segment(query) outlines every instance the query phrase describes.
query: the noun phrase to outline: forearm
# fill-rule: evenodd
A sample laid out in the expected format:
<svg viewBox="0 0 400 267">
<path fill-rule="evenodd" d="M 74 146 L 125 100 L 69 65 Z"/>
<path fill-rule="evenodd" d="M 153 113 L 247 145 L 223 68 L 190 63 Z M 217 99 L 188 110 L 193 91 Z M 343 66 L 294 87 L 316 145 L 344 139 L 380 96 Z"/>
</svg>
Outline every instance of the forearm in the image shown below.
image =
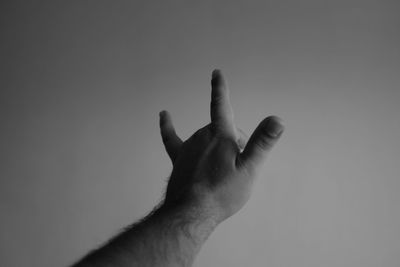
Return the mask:
<svg viewBox="0 0 400 267">
<path fill-rule="evenodd" d="M 192 205 L 169 207 L 161 206 L 140 222 L 133 225 L 124 232 L 113 239 L 107 244 L 99 249 L 91 253 L 73 267 L 87 267 L 91 266 L 102 267 L 111 267 L 116 266 L 120 267 L 143 266 L 191 266 L 195 257 L 200 249 L 202 245 L 217 225 L 217 222 L 208 214 Z"/>
</svg>

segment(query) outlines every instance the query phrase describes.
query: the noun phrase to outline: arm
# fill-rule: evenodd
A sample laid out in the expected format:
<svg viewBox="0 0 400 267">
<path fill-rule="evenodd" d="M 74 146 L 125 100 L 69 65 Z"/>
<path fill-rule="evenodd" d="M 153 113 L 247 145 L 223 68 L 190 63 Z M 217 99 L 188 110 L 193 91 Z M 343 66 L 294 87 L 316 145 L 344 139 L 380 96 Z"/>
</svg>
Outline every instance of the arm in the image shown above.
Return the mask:
<svg viewBox="0 0 400 267">
<path fill-rule="evenodd" d="M 85 257 L 82 261 L 75 265 L 76 267 L 103 266 L 144 266 L 191 266 L 195 256 L 203 243 L 216 226 L 216 222 L 207 215 L 198 210 L 190 206 L 172 207 L 160 206 L 141 221 L 131 226 L 122 233 L 110 241 L 104 246 Z"/>
<path fill-rule="evenodd" d="M 212 87 L 211 100 L 211 123 L 200 129 L 184 142 L 176 135 L 169 112 L 164 111 L 160 113 L 160 126 L 162 139 L 173 166 L 164 201 L 151 213 L 141 221 L 133 225 L 99 249 L 91 253 L 73 267 L 81 267 L 96 266 L 100 267 L 157 266 L 191 266 L 196 255 L 207 238 L 216 226 L 242 208 L 250 197 L 252 185 L 268 152 L 279 138 L 284 129 L 278 117 L 270 116 L 262 121 L 248 140 L 240 130 L 234 125 L 232 109 L 229 100 L 229 92 L 224 79 L 220 71 L 214 70 L 211 83 Z"/>
</svg>

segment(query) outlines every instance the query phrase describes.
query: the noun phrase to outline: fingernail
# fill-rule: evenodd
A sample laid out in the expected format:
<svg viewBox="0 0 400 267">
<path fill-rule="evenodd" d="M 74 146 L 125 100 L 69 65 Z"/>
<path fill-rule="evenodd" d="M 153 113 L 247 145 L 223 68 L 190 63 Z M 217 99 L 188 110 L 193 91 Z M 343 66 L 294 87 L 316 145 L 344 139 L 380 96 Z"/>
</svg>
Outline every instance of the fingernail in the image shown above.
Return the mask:
<svg viewBox="0 0 400 267">
<path fill-rule="evenodd" d="M 214 79 L 218 77 L 219 75 L 220 77 L 221 71 L 218 69 L 214 69 L 212 72 L 212 79 Z"/>
<path fill-rule="evenodd" d="M 279 137 L 282 133 L 284 129 L 284 127 L 281 119 L 275 116 L 272 116 L 269 121 L 267 125 L 267 129 L 268 135 L 269 135 L 273 138 L 275 138 Z"/>
</svg>

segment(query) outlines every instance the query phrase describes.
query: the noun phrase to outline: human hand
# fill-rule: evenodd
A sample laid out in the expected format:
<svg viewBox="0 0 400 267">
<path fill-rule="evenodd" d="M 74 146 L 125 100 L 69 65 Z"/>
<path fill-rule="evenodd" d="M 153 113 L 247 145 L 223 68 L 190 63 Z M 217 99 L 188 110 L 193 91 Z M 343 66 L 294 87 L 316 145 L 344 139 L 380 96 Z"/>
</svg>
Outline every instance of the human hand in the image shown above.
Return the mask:
<svg viewBox="0 0 400 267">
<path fill-rule="evenodd" d="M 270 116 L 264 119 L 255 130 L 248 141 L 245 135 L 235 126 L 233 113 L 229 98 L 229 90 L 221 71 L 213 70 L 211 84 L 212 88 L 211 99 L 211 123 L 198 130 L 188 139 L 184 142 L 177 136 L 169 113 L 165 111 L 160 112 L 160 123 L 161 135 L 167 152 L 173 164 L 173 169 L 168 185 L 164 205 L 170 206 L 181 205 L 187 205 L 192 206 L 211 217 L 219 223 L 240 210 L 249 199 L 254 181 L 258 175 L 262 165 L 271 149 L 281 135 L 284 129 L 280 119 L 275 116 Z"/>
</svg>

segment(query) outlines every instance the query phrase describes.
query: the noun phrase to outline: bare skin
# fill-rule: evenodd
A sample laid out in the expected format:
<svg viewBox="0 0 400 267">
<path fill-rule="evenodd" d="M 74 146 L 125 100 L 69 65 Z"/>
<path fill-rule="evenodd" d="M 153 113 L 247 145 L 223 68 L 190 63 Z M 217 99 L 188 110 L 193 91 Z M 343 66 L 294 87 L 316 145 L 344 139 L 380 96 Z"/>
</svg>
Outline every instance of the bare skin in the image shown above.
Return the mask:
<svg viewBox="0 0 400 267">
<path fill-rule="evenodd" d="M 160 112 L 160 126 L 162 139 L 173 166 L 172 174 L 168 183 L 165 200 L 145 218 L 130 227 L 102 247 L 92 252 L 73 266 L 75 267 L 97 266 L 101 267 L 160 266 L 191 266 L 202 245 L 217 226 L 242 208 L 248 200 L 251 194 L 253 184 L 269 152 L 284 131 L 281 120 L 275 116 L 271 116 L 264 119 L 255 130 L 248 141 L 245 135 L 235 126 L 233 113 L 229 98 L 229 91 L 221 71 L 213 70 L 211 85 L 212 89 L 210 110 L 211 116 L 211 123 L 198 130 L 187 140 L 183 142 L 176 134 L 170 114 L 166 111 Z"/>
</svg>

